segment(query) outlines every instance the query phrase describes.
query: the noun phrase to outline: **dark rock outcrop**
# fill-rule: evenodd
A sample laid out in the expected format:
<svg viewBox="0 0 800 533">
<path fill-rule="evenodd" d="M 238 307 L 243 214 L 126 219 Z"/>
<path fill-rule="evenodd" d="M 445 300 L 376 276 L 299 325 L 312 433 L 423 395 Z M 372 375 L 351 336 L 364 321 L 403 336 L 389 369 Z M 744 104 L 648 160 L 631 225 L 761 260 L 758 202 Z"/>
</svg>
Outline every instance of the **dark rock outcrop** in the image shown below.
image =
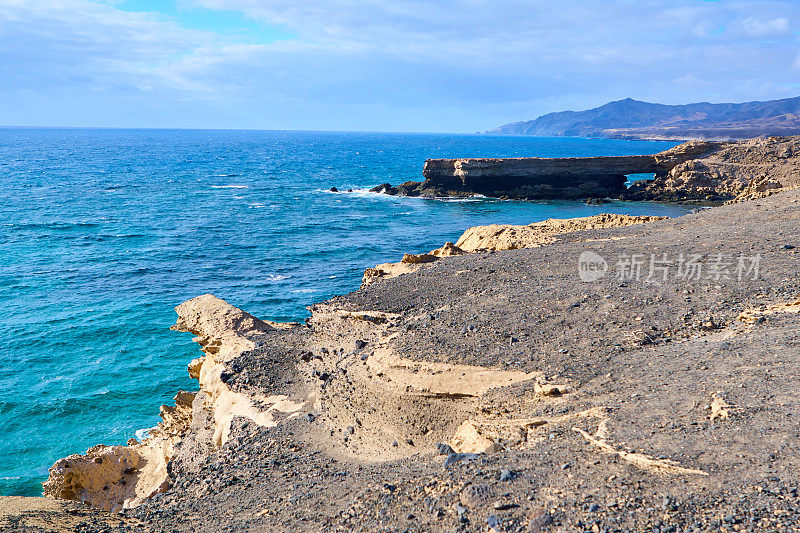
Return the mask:
<svg viewBox="0 0 800 533">
<path fill-rule="evenodd" d="M 637 173 L 651 173 L 657 176 L 667 175 L 674 166 L 720 147 L 720 143 L 694 142 L 654 155 L 588 157 L 584 158 L 492 158 L 430 159 L 425 162 L 423 174 L 426 179 L 422 182 L 406 182 L 396 187 L 387 183 L 374 187 L 372 191 L 391 195 L 432 197 L 481 195 L 491 197 L 522 199 L 580 199 L 618 197 L 625 194 L 626 175 Z"/>
<path fill-rule="evenodd" d="M 715 149 L 710 151 L 703 148 L 706 143 L 685 143 L 656 156 L 673 167 L 666 173 L 656 173 L 654 179 L 634 183 L 624 195 L 624 199 L 635 200 L 681 201 L 708 201 L 712 202 L 740 200 L 762 197 L 782 189 L 800 187 L 800 136 L 762 138 L 732 143 L 722 143 Z M 673 159 L 669 154 L 681 150 L 691 153 L 696 157 L 685 158 L 681 156 Z"/>
<path fill-rule="evenodd" d="M 691 141 L 654 155 L 574 158 L 492 158 L 432 159 L 425 161 L 423 182 L 406 182 L 396 187 L 386 183 L 371 190 L 392 195 L 434 197 L 461 197 L 479 195 L 490 197 L 535 200 L 561 199 L 600 202 L 605 198 L 686 202 L 718 202 L 759 197 L 781 189 L 800 187 L 800 136 L 762 138 L 733 142 Z M 653 173 L 653 179 L 637 181 L 629 188 L 625 188 L 626 174 Z"/>
<path fill-rule="evenodd" d="M 654 156 L 622 156 L 616 157 L 566 158 L 519 158 L 497 159 L 486 158 L 464 159 L 435 159 L 426 161 L 423 172 L 427 180 L 421 185 L 422 192 L 433 191 L 440 195 L 456 195 L 471 193 L 495 197 L 551 199 L 573 199 L 617 195 L 625 191 L 626 174 L 637 173 L 656 173 L 657 165 Z"/>
</svg>

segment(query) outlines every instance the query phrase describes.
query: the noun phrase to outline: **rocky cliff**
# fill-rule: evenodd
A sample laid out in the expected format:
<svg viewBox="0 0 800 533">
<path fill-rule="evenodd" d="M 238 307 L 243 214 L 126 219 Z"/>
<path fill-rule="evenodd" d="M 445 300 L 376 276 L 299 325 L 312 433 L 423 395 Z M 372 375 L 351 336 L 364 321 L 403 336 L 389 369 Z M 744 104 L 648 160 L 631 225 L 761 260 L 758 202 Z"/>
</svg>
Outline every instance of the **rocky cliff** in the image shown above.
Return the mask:
<svg viewBox="0 0 800 533">
<path fill-rule="evenodd" d="M 666 173 L 656 173 L 654 179 L 634 183 L 623 197 L 631 200 L 683 201 L 697 200 L 718 201 L 738 201 L 765 196 L 783 189 L 800 187 L 800 136 L 751 139 L 734 143 L 723 143 L 711 150 L 705 150 L 691 158 L 679 161 Z M 655 157 L 664 157 L 660 153 Z"/>
<path fill-rule="evenodd" d="M 484 532 L 594 531 L 789 531 L 800 519 L 799 443 L 797 439 L 800 303 L 798 232 L 800 191 L 786 191 L 760 201 L 723 206 L 668 220 L 602 217 L 519 227 L 485 227 L 466 232 L 458 242 L 429 257 L 408 257 L 416 272 L 377 278 L 354 292 L 313 306 L 305 327 L 284 327 L 259 320 L 207 294 L 179 306 L 177 330 L 192 332 L 205 354 L 188 367 L 201 384 L 178 431 L 163 429 L 175 440 L 164 460 L 166 476 L 141 489 L 156 493 L 127 502 L 128 485 L 139 487 L 136 464 L 128 472 L 106 467 L 105 456 L 74 456 L 51 472 L 51 495 L 76 497 L 111 509 L 122 507 L 120 531 L 457 531 Z M 587 250 L 608 262 L 606 275 L 586 282 L 578 278 L 581 258 Z M 678 258 L 697 254 L 704 268 L 694 278 L 682 274 Z M 760 270 L 736 277 L 736 257 L 760 258 Z M 95 533 L 112 527 L 89 516 L 78 530 Z M 673 261 L 664 276 L 647 277 L 650 256 L 658 257 L 657 269 Z M 646 258 L 636 276 L 621 259 Z M 29 515 L 11 521 L 0 513 L 0 526 L 11 531 Z M 120 458 L 147 441 L 118 449 Z"/>
<path fill-rule="evenodd" d="M 396 187 L 386 184 L 375 187 L 371 191 L 395 195 L 432 197 L 481 195 L 491 197 L 533 200 L 611 198 L 632 200 L 723 202 L 729 200 L 750 198 L 784 188 L 790 188 L 800 185 L 800 136 L 763 138 L 733 142 L 690 141 L 658 154 L 637 156 L 569 158 L 493 158 L 435 159 L 425 161 L 423 182 L 407 182 Z M 629 190 L 625 185 L 626 174 L 653 173 L 654 180 L 636 182 Z"/>
<path fill-rule="evenodd" d="M 485 158 L 463 159 L 432 159 L 425 162 L 423 174 L 426 179 L 421 188 L 421 193 L 433 190 L 452 196 L 467 193 L 481 194 L 487 196 L 500 196 L 532 198 L 584 198 L 594 196 L 607 196 L 619 194 L 625 190 L 626 174 L 639 173 L 655 173 L 658 169 L 655 158 L 651 156 L 623 156 L 617 157 L 561 158 L 515 158 L 501 159 Z"/>
<path fill-rule="evenodd" d="M 56 462 L 50 469 L 48 480 L 44 484 L 44 495 L 82 502 L 107 511 L 117 511 L 138 506 L 143 501 L 170 488 L 169 465 L 180 453 L 186 433 L 192 428 L 202 427 L 206 436 L 203 441 L 209 446 L 219 446 L 227 442 L 233 417 L 243 417 L 263 426 L 275 426 L 274 414 L 278 412 L 285 417 L 305 406 L 305 399 L 294 401 L 283 395 L 256 398 L 233 390 L 226 384 L 225 363 L 254 348 L 259 340 L 273 332 L 293 326 L 262 321 L 211 295 L 202 295 L 176 307 L 178 318 L 173 330 L 193 333 L 204 354 L 187 365 L 190 376 L 199 381 L 199 392 L 178 392 L 175 406 L 162 406 L 160 410 L 162 421 L 142 443 L 131 438 L 127 446 L 95 446 L 83 454 L 75 454 Z"/>
<path fill-rule="evenodd" d="M 105 456 L 74 457 L 51 472 L 52 494 L 76 497 L 111 509 L 122 507 L 120 531 L 379 531 L 383 530 L 500 532 L 571 531 L 789 531 L 800 517 L 797 434 L 800 297 L 796 243 L 800 193 L 790 190 L 760 201 L 729 205 L 670 220 L 598 218 L 551 222 L 537 226 L 478 228 L 459 238 L 463 254 L 448 245 L 433 261 L 409 257 L 416 272 L 377 278 L 357 291 L 314 306 L 306 326 L 282 329 L 207 295 L 178 306 L 178 330 L 193 332 L 205 355 L 189 366 L 201 383 L 187 416 L 165 461 L 165 475 L 154 494 L 127 503 L 121 487 L 137 483 L 137 464 L 127 473 L 105 467 Z M 760 255 L 762 269 L 742 280 L 734 274 L 688 278 L 678 274 L 648 279 L 646 263 L 638 276 L 620 274 L 619 257 L 651 257 L 677 259 L 680 254 L 699 254 L 708 266 L 721 251 L 728 257 Z M 585 250 L 610 261 L 605 277 L 580 282 L 577 267 Z M 88 516 L 79 530 L 96 533 L 111 527 Z M 110 488 L 81 482 L 84 475 L 100 479 Z M 0 513 L 0 528 L 10 524 Z"/>
</svg>

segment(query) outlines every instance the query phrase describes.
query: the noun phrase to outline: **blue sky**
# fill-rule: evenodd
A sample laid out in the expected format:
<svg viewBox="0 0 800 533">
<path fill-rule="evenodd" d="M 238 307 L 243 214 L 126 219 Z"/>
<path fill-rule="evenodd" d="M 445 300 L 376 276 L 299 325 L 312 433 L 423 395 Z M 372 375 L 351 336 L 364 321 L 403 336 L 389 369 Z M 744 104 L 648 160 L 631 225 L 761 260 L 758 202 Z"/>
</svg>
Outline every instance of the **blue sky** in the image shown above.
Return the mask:
<svg viewBox="0 0 800 533">
<path fill-rule="evenodd" d="M 799 1 L 741 0 L 571 0 L 564 2 L 537 0 L 0 0 L 0 125 L 295 129 L 472 132 L 562 109 L 584 109 L 626 97 L 666 103 L 766 100 L 800 95 L 800 5 Z"/>
</svg>

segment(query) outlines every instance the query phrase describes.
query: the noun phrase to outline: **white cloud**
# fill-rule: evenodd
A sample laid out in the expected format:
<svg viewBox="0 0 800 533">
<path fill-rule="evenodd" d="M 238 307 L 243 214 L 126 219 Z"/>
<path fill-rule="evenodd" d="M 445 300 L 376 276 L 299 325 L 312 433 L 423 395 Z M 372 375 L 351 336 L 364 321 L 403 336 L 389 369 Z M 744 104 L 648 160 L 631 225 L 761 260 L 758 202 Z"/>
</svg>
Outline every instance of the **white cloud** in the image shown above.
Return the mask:
<svg viewBox="0 0 800 533">
<path fill-rule="evenodd" d="M 129 75 L 136 78 L 153 76 L 157 71 L 152 66 L 174 55 L 184 53 L 205 43 L 214 36 L 186 29 L 150 14 L 124 12 L 107 5 L 78 0 L 18 0 L 0 2 L 0 76 L 6 80 L 6 90 L 17 86 L 31 91 L 48 87 L 50 83 L 69 83 L 73 88 L 125 84 Z"/>
<path fill-rule="evenodd" d="M 737 29 L 747 36 L 757 38 L 781 36 L 786 34 L 789 30 L 789 20 L 785 17 L 781 17 L 769 19 L 760 19 L 753 17 L 748 17 L 738 22 Z"/>
<path fill-rule="evenodd" d="M 72 102 L 74 110 L 101 110 L 104 117 L 150 122 L 154 125 L 196 125 L 245 127 L 472 130 L 489 128 L 512 113 L 529 110 L 520 120 L 563 107 L 588 107 L 626 96 L 674 103 L 704 100 L 791 96 L 797 45 L 789 30 L 800 15 L 797 2 L 748 0 L 709 2 L 685 0 L 626 0 L 553 2 L 542 0 L 322 0 L 180 0 L 183 5 L 238 11 L 265 24 L 285 26 L 298 37 L 287 41 L 241 44 L 220 33 L 187 29 L 174 19 L 154 13 L 131 13 L 120 10 L 121 3 L 80 0 L 0 0 L 0 101 L 24 116 L 63 123 L 55 104 Z M 771 90 L 746 84 L 746 79 L 771 79 Z"/>
<path fill-rule="evenodd" d="M 711 37 L 715 28 L 712 22 L 705 20 L 699 22 L 693 26 L 690 31 L 692 34 L 698 37 L 705 38 Z"/>
</svg>

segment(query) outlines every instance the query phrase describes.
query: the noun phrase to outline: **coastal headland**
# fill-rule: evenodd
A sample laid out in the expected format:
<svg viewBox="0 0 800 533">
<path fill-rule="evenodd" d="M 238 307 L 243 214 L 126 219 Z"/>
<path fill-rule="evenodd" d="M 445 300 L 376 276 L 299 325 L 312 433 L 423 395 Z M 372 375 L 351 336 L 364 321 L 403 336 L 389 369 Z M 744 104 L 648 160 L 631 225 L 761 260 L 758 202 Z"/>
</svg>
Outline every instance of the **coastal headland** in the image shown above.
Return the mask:
<svg viewBox="0 0 800 533">
<path fill-rule="evenodd" d="M 534 120 L 509 123 L 486 133 L 521 135 L 598 137 L 623 139 L 700 140 L 737 140 L 769 135 L 797 135 L 800 131 L 800 97 L 761 102 L 729 103 L 712 104 L 707 102 L 679 105 L 666 105 L 639 101 L 628 98 L 608 103 L 599 107 L 583 111 L 565 111 L 546 114 Z"/>
<path fill-rule="evenodd" d="M 655 155 L 572 158 L 483 158 L 431 159 L 426 161 L 423 170 L 424 181 L 411 181 L 395 186 L 387 183 L 374 187 L 371 191 L 393 195 L 432 197 L 452 196 L 459 197 L 479 195 L 490 197 L 534 200 L 575 199 L 598 199 L 649 200 L 675 202 L 720 202 L 751 197 L 773 190 L 800 185 L 800 137 L 771 137 L 732 142 L 690 141 Z M 626 188 L 627 174 L 653 174 L 653 179 L 638 181 Z"/>
<path fill-rule="evenodd" d="M 369 278 L 358 291 L 313 306 L 306 325 L 264 322 L 208 294 L 178 305 L 176 331 L 192 332 L 203 353 L 188 367 L 200 390 L 178 393 L 175 406 L 162 407 L 163 423 L 143 442 L 98 447 L 55 463 L 45 493 L 119 512 L 112 524 L 85 512 L 78 531 L 295 531 L 299 530 L 516 531 L 663 531 L 780 530 L 796 524 L 800 514 L 797 425 L 800 366 L 800 253 L 800 191 L 789 190 L 761 199 L 727 205 L 672 219 L 604 216 L 518 227 L 474 228 L 435 257 L 409 261 L 415 271 Z M 72 504 L 56 509 L 41 506 L 0 517 L 8 530 L 37 530 L 31 524 L 64 520 Z"/>
</svg>

